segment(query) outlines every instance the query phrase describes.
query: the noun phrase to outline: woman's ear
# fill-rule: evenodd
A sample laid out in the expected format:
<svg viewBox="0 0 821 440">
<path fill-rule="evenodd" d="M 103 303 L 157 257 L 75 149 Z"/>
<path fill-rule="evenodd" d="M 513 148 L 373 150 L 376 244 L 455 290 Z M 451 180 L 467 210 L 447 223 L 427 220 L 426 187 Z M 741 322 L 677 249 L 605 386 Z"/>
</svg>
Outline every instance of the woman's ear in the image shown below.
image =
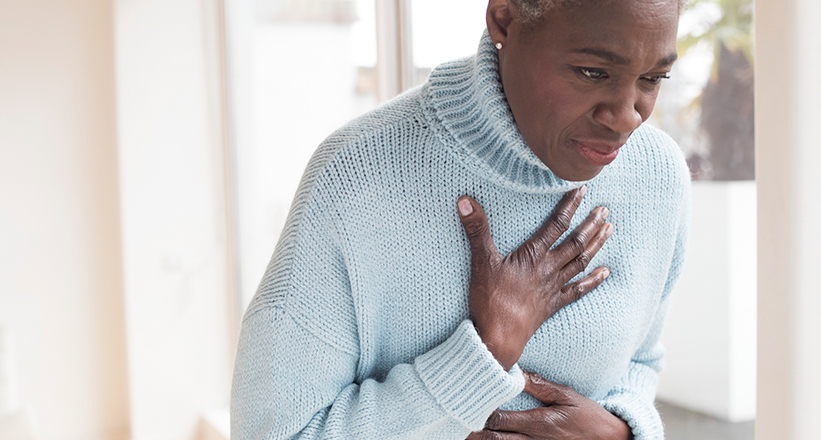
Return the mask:
<svg viewBox="0 0 821 440">
<path fill-rule="evenodd" d="M 516 7 L 510 0 L 489 0 L 486 17 L 488 31 L 492 40 L 495 45 L 501 44 L 503 48 L 506 45 L 508 36 L 508 29 L 512 22 L 517 12 Z"/>
</svg>

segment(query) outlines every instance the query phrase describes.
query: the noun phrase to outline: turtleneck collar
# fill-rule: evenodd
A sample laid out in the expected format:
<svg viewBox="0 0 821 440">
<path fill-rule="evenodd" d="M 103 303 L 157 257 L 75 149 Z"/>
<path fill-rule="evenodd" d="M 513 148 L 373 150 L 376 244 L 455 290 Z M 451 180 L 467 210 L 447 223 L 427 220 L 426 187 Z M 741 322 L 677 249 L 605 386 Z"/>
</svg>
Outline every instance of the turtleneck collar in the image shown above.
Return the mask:
<svg viewBox="0 0 821 440">
<path fill-rule="evenodd" d="M 498 69 L 498 52 L 486 30 L 483 35 L 476 55 L 443 64 L 433 70 L 423 92 L 422 104 L 426 115 L 441 141 L 470 169 L 497 184 L 514 190 L 533 193 L 562 193 L 580 186 L 586 182 L 570 182 L 557 177 L 532 151 L 526 144 L 517 127 L 503 91 Z"/>
</svg>

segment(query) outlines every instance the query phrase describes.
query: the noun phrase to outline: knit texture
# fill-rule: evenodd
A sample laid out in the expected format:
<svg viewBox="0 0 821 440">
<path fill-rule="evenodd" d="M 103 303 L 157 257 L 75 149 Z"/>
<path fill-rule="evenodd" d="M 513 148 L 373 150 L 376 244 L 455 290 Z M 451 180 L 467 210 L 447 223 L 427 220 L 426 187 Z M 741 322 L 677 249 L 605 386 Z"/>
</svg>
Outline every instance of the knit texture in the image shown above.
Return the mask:
<svg viewBox="0 0 821 440">
<path fill-rule="evenodd" d="M 486 211 L 493 239 L 502 255 L 516 248 L 539 228 L 565 192 L 583 183 L 560 180 L 531 152 L 520 135 L 501 88 L 496 50 L 485 32 L 476 55 L 436 67 L 427 83 L 340 128 L 317 149 L 305 172 L 273 258 L 242 322 L 232 393 L 232 439 L 299 439 L 464 439 L 471 431 L 481 429 L 493 409 L 525 410 L 541 404 L 523 391 L 522 370 L 537 372 L 549 380 L 570 386 L 628 422 L 637 440 L 663 439 L 663 428 L 653 402 L 664 350 L 658 342 L 671 290 L 683 263 L 689 213 L 689 174 L 680 151 L 670 137 L 645 125 L 636 130 L 613 163 L 587 184 L 589 189 L 573 220 L 573 228 L 596 206 L 608 206 L 615 232 L 588 267 L 608 266 L 612 275 L 594 291 L 556 313 L 533 335 L 517 365 L 506 373 L 483 344 L 468 318 L 469 247 L 455 208 L 458 197 L 472 195 Z"/>
</svg>

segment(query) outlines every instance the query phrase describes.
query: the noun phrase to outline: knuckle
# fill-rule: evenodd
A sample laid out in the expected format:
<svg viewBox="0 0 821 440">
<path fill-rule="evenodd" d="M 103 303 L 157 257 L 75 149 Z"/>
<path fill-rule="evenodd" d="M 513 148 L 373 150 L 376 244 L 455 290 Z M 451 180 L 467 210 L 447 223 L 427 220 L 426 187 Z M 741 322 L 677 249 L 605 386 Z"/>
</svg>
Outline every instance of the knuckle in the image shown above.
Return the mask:
<svg viewBox="0 0 821 440">
<path fill-rule="evenodd" d="M 571 224 L 572 214 L 565 210 L 561 210 L 555 214 L 552 220 L 552 224 L 560 231 L 563 233 L 569 229 Z"/>
<path fill-rule="evenodd" d="M 535 266 L 540 260 L 541 253 L 537 250 L 538 243 L 534 242 L 526 242 L 516 253 L 517 258 L 518 256 L 518 261 L 522 264 L 529 267 Z"/>
<path fill-rule="evenodd" d="M 574 300 L 581 298 L 586 292 L 585 288 L 584 287 L 581 283 L 576 283 L 571 286 L 568 293 L 570 297 Z"/>
<path fill-rule="evenodd" d="M 466 221 L 463 225 L 466 235 L 471 238 L 481 237 L 485 235 L 488 228 L 487 224 L 483 221 L 479 219 L 475 219 L 477 220 Z"/>
<path fill-rule="evenodd" d="M 568 238 L 568 244 L 570 248 L 574 254 L 583 254 L 585 250 L 586 244 L 586 236 L 582 232 L 578 234 L 574 234 Z"/>
<path fill-rule="evenodd" d="M 586 267 L 590 264 L 591 260 L 591 256 L 586 252 L 582 252 L 575 260 L 577 272 L 580 272 L 586 269 Z"/>
<path fill-rule="evenodd" d="M 566 385 L 559 385 L 558 388 L 558 393 L 560 397 L 563 401 L 568 401 L 572 399 L 576 393 L 575 392 L 572 388 Z"/>
<path fill-rule="evenodd" d="M 541 255 L 545 252 L 549 250 L 551 244 L 549 238 L 542 234 L 538 234 L 533 236 L 527 243 L 530 248 L 527 252 L 532 252 L 534 258 L 535 258 Z"/>
</svg>

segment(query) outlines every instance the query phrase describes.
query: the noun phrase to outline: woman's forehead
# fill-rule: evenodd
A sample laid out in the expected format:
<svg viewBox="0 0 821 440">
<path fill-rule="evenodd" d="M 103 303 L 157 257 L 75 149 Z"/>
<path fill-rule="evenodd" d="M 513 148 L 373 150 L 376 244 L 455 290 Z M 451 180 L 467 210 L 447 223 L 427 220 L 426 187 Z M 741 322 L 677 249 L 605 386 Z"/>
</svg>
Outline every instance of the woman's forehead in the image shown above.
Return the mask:
<svg viewBox="0 0 821 440">
<path fill-rule="evenodd" d="M 521 20 L 529 23 L 533 23 L 537 21 L 549 10 L 556 7 L 572 7 L 582 5 L 603 6 L 607 3 L 624 3 L 624 0 L 509 0 L 516 6 L 519 11 Z M 680 13 L 686 5 L 688 0 L 668 0 Z"/>
<path fill-rule="evenodd" d="M 587 53 L 593 55 L 611 53 L 610 58 L 632 58 L 649 56 L 657 58 L 654 62 L 668 59 L 674 57 L 678 18 L 678 0 L 620 0 L 600 1 L 586 0 L 572 6 L 557 7 L 547 12 L 546 16 L 535 25 L 535 33 L 551 38 L 550 45 L 562 45 L 565 52 Z"/>
<path fill-rule="evenodd" d="M 546 19 L 557 14 L 565 18 L 571 25 L 585 27 L 605 25 L 609 27 L 615 27 L 627 25 L 639 26 L 643 28 L 656 28 L 668 26 L 672 23 L 677 23 L 679 15 L 678 0 L 582 0 L 573 2 L 563 6 L 552 8 L 546 12 Z"/>
<path fill-rule="evenodd" d="M 674 46 L 678 24 L 678 0 L 613 0 L 605 2 L 589 1 L 570 7 L 558 7 L 548 11 L 544 18 L 535 27 L 547 27 L 551 34 L 563 33 L 566 41 L 583 45 L 612 43 L 617 46 L 642 42 Z"/>
</svg>

